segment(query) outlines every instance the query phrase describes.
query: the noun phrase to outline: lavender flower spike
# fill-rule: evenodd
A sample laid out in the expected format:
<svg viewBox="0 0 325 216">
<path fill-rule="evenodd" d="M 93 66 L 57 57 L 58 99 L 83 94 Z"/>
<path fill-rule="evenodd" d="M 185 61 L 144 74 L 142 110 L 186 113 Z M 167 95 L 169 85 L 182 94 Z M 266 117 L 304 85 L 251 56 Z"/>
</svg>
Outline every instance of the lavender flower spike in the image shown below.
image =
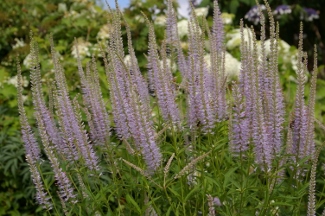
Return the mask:
<svg viewBox="0 0 325 216">
<path fill-rule="evenodd" d="M 18 108 L 19 108 L 22 136 L 23 140 L 25 144 L 26 156 L 26 160 L 29 165 L 32 178 L 34 184 L 36 188 L 36 201 L 49 211 L 53 207 L 49 201 L 49 197 L 47 193 L 44 188 L 44 185 L 41 179 L 40 174 L 36 166 L 37 162 L 40 158 L 40 150 L 37 142 L 35 137 L 28 122 L 25 110 L 23 106 L 22 91 L 22 81 L 21 68 L 19 63 L 17 59 L 17 68 L 18 72 L 17 79 L 18 84 L 17 88 L 18 92 Z"/>
<path fill-rule="evenodd" d="M 59 194 L 62 199 L 67 202 L 73 203 L 73 204 L 77 202 L 76 197 L 76 193 L 75 195 L 74 189 L 70 180 L 66 174 L 62 169 L 60 165 L 59 161 L 49 143 L 49 138 L 47 132 L 46 134 L 45 126 L 41 119 L 39 118 L 37 119 L 38 123 L 38 127 L 43 145 L 44 146 L 44 150 L 50 162 L 51 166 L 53 170 L 55 179 L 59 188 Z"/>
<path fill-rule="evenodd" d="M 57 103 L 57 107 L 59 115 L 59 123 L 62 129 L 63 136 L 69 147 L 68 154 L 72 159 L 76 160 L 83 157 L 85 163 L 90 170 L 98 170 L 98 165 L 97 167 L 98 159 L 94 152 L 93 147 L 90 145 L 87 133 L 84 129 L 82 121 L 80 116 L 78 112 L 78 107 L 73 106 L 66 88 L 66 80 L 62 66 L 59 61 L 56 54 L 53 41 L 51 37 L 51 52 L 54 65 L 55 75 L 56 84 L 57 84 L 58 93 L 56 97 Z"/>
<path fill-rule="evenodd" d="M 59 154 L 63 156 L 64 150 L 66 147 L 63 141 L 59 131 L 56 125 L 52 115 L 47 107 L 42 93 L 41 78 L 41 73 L 39 60 L 38 55 L 38 48 L 36 43 L 33 38 L 31 33 L 30 51 L 31 59 L 31 74 L 30 74 L 32 86 L 32 94 L 33 102 L 35 109 L 35 115 L 38 115 L 40 119 L 44 122 L 46 130 L 49 136 L 50 140 L 53 144 Z"/>
<path fill-rule="evenodd" d="M 152 83 L 150 83 L 154 90 L 158 99 L 158 103 L 164 119 L 166 121 L 170 121 L 174 124 L 178 124 L 180 120 L 180 116 L 175 100 L 176 96 L 175 95 L 175 89 L 172 83 L 172 74 L 169 66 L 167 62 L 166 50 L 166 46 L 165 42 L 163 42 L 160 54 L 163 63 L 160 62 L 159 57 L 157 50 L 156 36 L 155 35 L 152 23 L 147 20 L 149 27 L 149 45 L 148 62 L 148 66 Z"/>
<path fill-rule="evenodd" d="M 213 21 L 212 34 L 212 38 L 209 39 L 214 43 L 213 46 L 214 50 L 213 51 L 221 52 L 221 54 L 224 50 L 224 28 L 223 21 L 221 15 L 221 14 L 217 0 L 214 0 L 214 8 Z"/>
<path fill-rule="evenodd" d="M 17 60 L 17 65 L 18 73 L 17 77 L 18 87 L 18 105 L 20 116 L 21 130 L 22 134 L 22 138 L 24 142 L 25 145 L 26 155 L 30 155 L 31 159 L 29 160 L 33 163 L 35 163 L 40 157 L 40 149 L 37 142 L 33 132 L 32 131 L 31 126 L 29 125 L 23 103 L 22 94 L 23 89 L 22 88 L 22 81 L 21 68 L 19 63 Z"/>
<path fill-rule="evenodd" d="M 179 40 L 178 36 L 177 21 L 177 14 L 176 14 L 172 4 L 172 0 L 168 0 L 167 3 L 167 8 L 166 27 L 166 43 L 170 44 L 177 43 Z"/>
<path fill-rule="evenodd" d="M 91 137 L 96 143 L 103 144 L 108 138 L 110 134 L 109 119 L 101 93 L 99 80 L 98 73 L 96 66 L 95 58 L 96 57 L 92 56 L 91 69 L 89 64 L 87 64 L 86 73 L 85 74 L 81 64 L 81 61 L 79 53 L 78 46 L 77 47 L 77 52 L 78 70 L 81 81 L 83 96 L 83 100 L 89 114 L 88 120 L 93 126 L 91 132 Z"/>
<path fill-rule="evenodd" d="M 113 30 L 114 36 L 110 42 L 110 44 L 107 48 L 108 59 L 104 58 L 106 72 L 111 88 L 111 98 L 114 118 L 117 128 L 117 132 L 122 139 L 127 139 L 132 138 L 137 149 L 141 151 L 143 157 L 146 163 L 148 171 L 152 175 L 161 163 L 162 156 L 155 140 L 155 133 L 151 119 L 151 112 L 149 102 L 143 93 L 144 89 L 140 89 L 144 87 L 142 82 L 137 82 L 137 78 L 133 76 L 136 63 L 133 49 L 129 49 L 132 61 L 131 68 L 124 64 L 123 60 L 124 52 L 123 43 L 119 43 L 121 38 L 121 29 L 120 16 L 116 13 L 113 19 Z M 129 34 L 129 45 L 131 45 L 130 36 Z"/>
<path fill-rule="evenodd" d="M 249 120 L 245 112 L 245 102 L 241 93 L 238 85 L 234 83 L 233 90 L 233 96 L 234 100 L 233 109 L 231 120 L 231 127 L 230 125 L 231 130 L 229 134 L 230 136 L 230 150 L 234 155 L 238 155 L 243 153 L 248 150 L 249 146 Z"/>
<path fill-rule="evenodd" d="M 33 163 L 32 158 L 31 159 L 30 155 L 26 155 L 26 160 L 28 163 L 30 167 L 31 177 L 32 175 L 32 180 L 36 188 L 36 199 L 39 204 L 43 206 L 43 208 L 47 209 L 48 210 L 52 209 L 52 205 L 50 201 L 49 200 L 50 198 L 48 194 L 45 190 L 44 185 L 41 178 L 40 172 L 39 172 L 35 163 Z"/>
</svg>

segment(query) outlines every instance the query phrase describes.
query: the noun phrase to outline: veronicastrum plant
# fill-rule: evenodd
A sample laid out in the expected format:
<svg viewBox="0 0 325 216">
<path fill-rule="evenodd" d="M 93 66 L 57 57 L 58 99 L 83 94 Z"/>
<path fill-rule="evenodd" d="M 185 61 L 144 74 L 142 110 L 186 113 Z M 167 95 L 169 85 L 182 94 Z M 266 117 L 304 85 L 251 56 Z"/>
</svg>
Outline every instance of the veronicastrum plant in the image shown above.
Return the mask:
<svg viewBox="0 0 325 216">
<path fill-rule="evenodd" d="M 251 37 L 244 38 L 244 23 L 241 21 L 241 71 L 237 82 L 227 83 L 223 24 L 217 0 L 214 4 L 214 15 L 212 27 L 192 10 L 188 27 L 188 50 L 182 50 L 177 27 L 177 16 L 171 0 L 167 0 L 165 40 L 157 44 L 153 23 L 143 14 L 149 28 L 147 61 L 149 71 L 140 71 L 132 43 L 131 31 L 118 7 L 108 12 L 108 21 L 111 28 L 108 42 L 101 45 L 101 58 L 105 68 L 109 98 L 103 98 L 95 56 L 84 68 L 78 49 L 76 51 L 81 93 L 73 98 L 69 95 L 66 77 L 52 38 L 51 49 L 55 82 L 46 88 L 48 95 L 44 97 L 37 42 L 31 38 L 31 89 L 37 127 L 35 132 L 28 122 L 23 103 L 23 91 L 21 70 L 18 62 L 18 96 L 22 133 L 26 151 L 26 157 L 36 190 L 36 199 L 43 208 L 45 214 L 64 215 L 299 215 L 304 214 L 313 215 L 323 210 L 321 198 L 316 191 L 316 170 L 320 146 L 316 146 L 314 139 L 314 112 L 316 88 L 316 64 L 311 74 L 310 96 L 306 104 L 304 98 L 307 64 L 306 54 L 302 51 L 303 39 L 301 26 L 297 71 L 297 91 L 293 111 L 286 112 L 278 72 L 278 51 L 279 29 L 266 0 L 265 4 L 269 11 L 270 33 L 270 54 L 266 56 L 265 49 L 266 32 L 264 15 L 260 12 L 261 26 L 261 52 L 258 51 L 254 29 Z M 210 62 L 203 56 L 207 53 L 205 40 L 209 40 Z M 127 33 L 127 41 L 122 41 L 122 25 Z M 128 61 L 124 61 L 126 54 L 130 55 Z M 171 71 L 176 64 L 177 72 Z"/>
</svg>

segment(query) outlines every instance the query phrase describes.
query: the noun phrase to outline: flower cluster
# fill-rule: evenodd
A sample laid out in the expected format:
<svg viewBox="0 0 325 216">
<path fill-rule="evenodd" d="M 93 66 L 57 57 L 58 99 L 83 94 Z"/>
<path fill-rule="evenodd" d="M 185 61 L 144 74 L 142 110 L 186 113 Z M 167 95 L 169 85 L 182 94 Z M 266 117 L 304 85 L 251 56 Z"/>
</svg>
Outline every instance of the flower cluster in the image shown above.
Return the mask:
<svg viewBox="0 0 325 216">
<path fill-rule="evenodd" d="M 304 7 L 300 17 L 300 19 L 304 19 L 306 21 L 310 22 L 314 20 L 315 19 L 319 19 L 319 15 L 317 11 L 315 9 L 311 8 L 306 8 Z"/>
<path fill-rule="evenodd" d="M 97 34 L 97 38 L 100 40 L 105 40 L 109 38 L 110 34 L 110 32 L 111 26 L 110 26 L 106 24 L 107 25 L 103 25 Z"/>
<path fill-rule="evenodd" d="M 260 19 L 259 10 L 263 11 L 266 10 L 265 4 L 264 6 L 263 4 L 259 6 L 254 6 L 246 13 L 245 18 L 246 19 L 256 25 L 259 23 L 260 23 Z M 309 8 L 303 7 L 300 14 L 300 19 L 309 22 L 313 21 L 315 19 L 319 19 L 319 12 L 312 8 Z M 274 9 L 273 14 L 275 17 L 279 18 L 284 15 L 287 14 L 291 14 L 292 12 L 292 7 L 289 5 L 279 5 Z"/>
<path fill-rule="evenodd" d="M 85 41 L 81 38 L 78 38 L 74 43 L 71 49 L 71 54 L 76 60 L 78 57 L 78 55 L 81 57 L 88 56 L 90 56 L 89 48 L 91 45 L 91 43 Z M 77 49 L 80 51 L 78 51 L 79 55 L 78 53 L 77 55 Z"/>
<path fill-rule="evenodd" d="M 196 7 L 195 12 L 198 17 L 200 16 L 205 17 L 208 15 L 208 8 L 204 7 L 199 7 L 201 8 L 197 8 Z"/>
<path fill-rule="evenodd" d="M 275 10 L 273 12 L 274 15 L 279 15 L 290 14 L 292 11 L 290 6 L 288 5 L 281 5 L 277 6 Z"/>
<path fill-rule="evenodd" d="M 234 14 L 231 14 L 224 12 L 221 14 L 222 20 L 223 18 L 223 23 L 227 25 L 228 24 L 232 24 L 233 20 L 235 16 Z"/>
<path fill-rule="evenodd" d="M 254 23 L 254 25 L 258 25 L 256 24 L 260 23 L 260 14 L 259 10 L 266 10 L 266 9 L 265 5 L 261 4 L 263 5 L 257 6 L 257 5 L 252 7 L 245 15 L 245 19 L 247 19 L 249 21 Z"/>
<path fill-rule="evenodd" d="M 125 57 L 123 44 L 120 38 L 122 37 L 120 12 L 118 11 L 112 15 L 114 15 L 112 23 L 113 28 L 112 33 L 112 38 L 111 42 L 106 48 L 107 55 L 104 59 L 107 76 L 110 83 L 112 109 L 117 132 L 121 139 L 133 139 L 135 144 L 136 149 L 141 151 L 148 168 L 148 173 L 155 173 L 161 162 L 161 154 L 159 149 L 155 140 L 155 132 L 153 129 L 153 123 L 151 120 L 151 112 L 149 104 L 149 94 L 146 81 L 144 79 L 141 74 L 132 44 L 131 35 L 129 27 L 127 25 L 128 46 L 128 50 L 130 57 L 129 64 L 124 64 L 124 57 Z M 103 52 L 102 56 L 106 56 Z"/>
<path fill-rule="evenodd" d="M 272 160 L 281 151 L 282 139 L 281 141 L 284 118 L 284 108 L 282 92 L 279 81 L 277 63 L 278 58 L 277 43 L 277 33 L 275 29 L 274 19 L 270 19 L 271 24 L 270 31 L 270 48 L 271 54 L 267 59 L 265 44 L 265 19 L 263 14 L 259 13 L 261 24 L 261 53 L 259 58 L 255 33 L 249 41 L 245 41 L 243 23 L 241 20 L 241 41 L 242 65 L 239 83 L 239 90 L 234 90 L 235 107 L 233 111 L 231 139 L 232 143 L 231 147 L 233 152 L 243 154 L 247 149 L 247 144 L 249 140 L 253 140 L 255 151 L 255 157 L 256 163 L 261 164 L 264 170 L 270 170 L 272 167 Z M 267 12 L 271 13 L 270 8 Z"/>
</svg>

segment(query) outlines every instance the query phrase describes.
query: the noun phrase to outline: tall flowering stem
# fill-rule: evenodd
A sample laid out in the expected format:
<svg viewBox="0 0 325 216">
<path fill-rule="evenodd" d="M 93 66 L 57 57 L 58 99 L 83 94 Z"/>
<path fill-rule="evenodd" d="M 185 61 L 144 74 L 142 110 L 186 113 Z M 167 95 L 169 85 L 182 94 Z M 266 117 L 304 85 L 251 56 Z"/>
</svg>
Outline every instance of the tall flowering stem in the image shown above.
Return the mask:
<svg viewBox="0 0 325 216">
<path fill-rule="evenodd" d="M 51 49 L 52 59 L 54 64 L 55 76 L 57 92 L 55 99 L 56 99 L 56 106 L 58 114 L 60 127 L 65 141 L 68 147 L 66 153 L 68 157 L 72 162 L 82 158 L 84 162 L 90 170 L 98 170 L 98 158 L 95 153 L 93 147 L 89 141 L 88 135 L 85 129 L 83 128 L 81 120 L 76 112 L 75 108 L 72 104 L 67 91 L 66 82 L 62 66 L 60 63 L 55 50 L 53 40 L 51 37 Z"/>
<path fill-rule="evenodd" d="M 56 123 L 49 109 L 46 105 L 43 95 L 42 90 L 41 71 L 38 56 L 38 47 L 36 43 L 33 38 L 33 35 L 31 34 L 30 52 L 31 58 L 31 66 L 30 70 L 31 74 L 30 74 L 32 86 L 32 96 L 35 111 L 34 115 L 39 119 L 43 121 L 44 126 L 51 142 L 55 147 L 60 157 L 65 157 L 65 150 L 68 148 L 65 143 L 59 130 L 56 125 Z"/>
<path fill-rule="evenodd" d="M 22 136 L 25 146 L 26 154 L 26 160 L 29 165 L 32 178 L 32 180 L 36 188 L 36 199 L 38 203 L 48 210 L 52 209 L 52 205 L 49 200 L 50 199 L 49 195 L 45 190 L 44 185 L 41 179 L 41 175 L 37 167 L 38 163 L 40 159 L 40 149 L 30 125 L 29 125 L 25 109 L 24 108 L 22 96 L 23 96 L 22 79 L 21 69 L 20 64 L 17 59 L 17 69 L 18 73 L 17 78 L 18 87 L 17 85 L 18 95 L 18 107 L 20 115 L 20 119 Z"/>
<path fill-rule="evenodd" d="M 22 95 L 23 97 L 22 81 L 21 68 L 19 64 L 19 62 L 17 66 L 18 70 L 17 80 L 18 84 L 18 105 L 20 116 L 21 129 L 22 133 L 22 138 L 24 142 L 25 146 L 26 154 L 30 156 L 30 161 L 34 163 L 38 161 L 40 158 L 41 153 L 40 150 L 39 146 L 32 130 L 30 125 L 29 125 L 25 109 L 24 110 Z"/>
<path fill-rule="evenodd" d="M 151 114 L 152 112 L 149 105 L 149 100 L 144 95 L 143 82 L 138 82 L 137 77 L 133 75 L 136 67 L 136 61 L 133 53 L 133 49 L 129 50 L 131 55 L 131 67 L 128 67 L 123 61 L 124 52 L 122 43 L 119 43 L 121 36 L 121 31 L 120 12 L 118 11 L 114 13 L 113 24 L 114 28 L 113 32 L 113 36 L 108 47 L 106 47 L 107 53 L 107 60 L 105 56 L 105 64 L 106 72 L 111 88 L 111 99 L 114 118 L 117 128 L 118 133 L 122 139 L 126 139 L 130 138 L 134 141 L 136 148 L 142 152 L 142 156 L 146 163 L 149 174 L 153 174 L 160 165 L 162 156 L 155 140 L 155 133 L 151 119 Z M 131 42 L 129 39 L 129 46 Z"/>
<path fill-rule="evenodd" d="M 110 126 L 109 117 L 105 108 L 105 104 L 103 100 L 99 82 L 98 71 L 97 72 L 95 57 L 92 57 L 91 65 L 87 64 L 86 73 L 84 71 L 82 66 L 80 57 L 78 47 L 77 48 L 78 72 L 81 82 L 83 97 L 83 101 L 86 108 L 90 115 L 88 120 L 92 126 L 90 131 L 92 140 L 102 145 L 108 138 L 110 134 Z"/>
<path fill-rule="evenodd" d="M 177 25 L 177 14 L 174 9 L 173 6 L 172 0 L 167 0 L 167 4 L 166 29 L 166 42 L 167 44 L 171 44 L 178 43 L 179 41 Z"/>
<path fill-rule="evenodd" d="M 213 102 L 213 93 L 211 87 L 211 80 L 213 80 L 212 75 L 209 71 L 207 64 L 204 59 L 204 33 L 201 29 L 197 20 L 194 10 L 192 10 L 192 14 L 190 18 L 189 27 L 189 41 L 188 62 L 188 66 L 187 89 L 188 93 L 187 97 L 188 109 L 188 123 L 192 131 L 196 129 L 198 124 L 202 126 L 203 132 L 211 132 L 214 127 L 216 120 L 216 114 L 214 111 Z"/>
<path fill-rule="evenodd" d="M 233 104 L 232 113 L 230 121 L 230 133 L 229 131 L 230 139 L 230 150 L 233 154 L 238 156 L 240 153 L 244 154 L 244 152 L 248 150 L 249 146 L 249 120 L 245 112 L 245 105 L 243 96 L 238 85 L 239 84 L 234 84 L 233 87 L 233 100 L 234 100 Z"/>
<path fill-rule="evenodd" d="M 180 116 L 177 105 L 175 101 L 176 97 L 176 90 L 174 85 L 173 87 L 173 79 L 170 66 L 167 61 L 166 48 L 166 44 L 167 43 L 163 42 L 159 57 L 158 51 L 158 47 L 156 42 L 154 30 L 152 23 L 148 19 L 149 28 L 149 42 L 148 63 L 148 67 L 150 75 L 148 76 L 152 78 L 150 84 L 156 95 L 158 100 L 159 107 L 162 113 L 162 115 L 165 121 L 170 121 L 175 124 L 178 124 L 180 121 Z"/>
<path fill-rule="evenodd" d="M 50 145 L 49 138 L 46 132 L 45 126 L 41 120 L 42 119 L 37 119 L 38 121 L 38 127 L 40 134 L 43 146 L 44 146 L 44 150 L 50 162 L 51 166 L 53 170 L 55 179 L 59 188 L 59 196 L 66 202 L 70 202 L 68 203 L 74 204 L 77 202 L 75 190 L 70 179 L 68 177 L 66 173 L 60 166 L 60 164 L 52 146 Z"/>
<path fill-rule="evenodd" d="M 278 72 L 278 50 L 279 30 L 279 26 L 275 24 L 270 7 L 266 1 L 265 1 L 271 25 L 270 26 L 270 38 L 271 42 L 270 45 L 271 54 L 268 61 L 264 55 L 260 67 L 261 72 L 266 74 L 263 79 L 264 81 L 264 96 L 265 100 L 264 107 L 266 113 L 265 117 L 267 120 L 267 128 L 271 145 L 273 155 L 276 155 L 280 153 L 282 145 L 283 127 L 285 110 L 284 112 L 284 100 L 279 77 Z M 262 28 L 266 29 L 264 28 L 264 20 L 263 15 L 261 12 Z M 258 77 L 264 77 L 261 73 Z"/>
<path fill-rule="evenodd" d="M 210 41 L 210 58 L 211 64 L 210 72 L 213 78 L 213 82 L 211 83 L 212 87 L 212 97 L 213 105 L 216 110 L 218 120 L 224 120 L 227 116 L 226 88 L 225 87 L 226 78 L 225 75 L 225 57 L 224 32 L 223 28 L 224 28 L 223 22 L 221 14 L 217 0 L 215 0 L 214 3 L 213 24 L 211 34 L 209 37 Z"/>
<path fill-rule="evenodd" d="M 267 60 L 265 49 L 265 18 L 262 12 L 263 8 L 258 7 L 260 16 L 259 19 L 261 23 L 261 53 L 259 54 L 257 47 L 255 33 L 245 41 L 243 23 L 241 20 L 241 39 L 242 65 L 239 85 L 243 94 L 244 98 L 241 103 L 246 108 L 243 114 L 247 119 L 249 125 L 245 128 L 241 129 L 240 134 L 243 133 L 250 137 L 240 142 L 239 146 L 243 146 L 251 137 L 254 145 L 256 162 L 267 170 L 272 168 L 272 161 L 274 157 L 278 156 L 281 151 L 283 140 L 284 107 L 282 91 L 280 84 L 277 66 L 278 53 L 277 49 L 278 33 L 278 28 L 275 24 L 270 7 L 265 0 L 265 7 L 269 13 L 270 25 L 270 42 L 271 57 Z M 239 122 L 234 122 L 233 128 L 239 126 Z M 237 142 L 238 138 L 232 136 L 233 142 Z M 238 97 L 234 94 L 234 98 Z"/>
<path fill-rule="evenodd" d="M 314 115 L 315 101 L 316 90 L 317 70 L 317 50 L 315 46 L 314 53 L 314 64 L 311 78 L 310 93 L 308 103 L 309 104 L 305 105 L 304 98 L 304 87 L 306 80 L 305 74 L 307 67 L 307 58 L 306 54 L 302 50 L 302 23 L 299 43 L 298 62 L 298 69 L 297 74 L 298 86 L 297 88 L 295 105 L 293 113 L 292 126 L 289 130 L 287 134 L 292 134 L 292 146 L 289 150 L 289 152 L 292 156 L 293 161 L 297 163 L 300 160 L 306 157 L 310 157 L 310 161 L 317 160 L 315 151 L 314 133 L 315 127 L 314 123 L 315 119 Z M 298 169 L 298 177 L 306 175 L 306 170 Z M 310 194 L 311 197 L 315 195 Z"/>
</svg>

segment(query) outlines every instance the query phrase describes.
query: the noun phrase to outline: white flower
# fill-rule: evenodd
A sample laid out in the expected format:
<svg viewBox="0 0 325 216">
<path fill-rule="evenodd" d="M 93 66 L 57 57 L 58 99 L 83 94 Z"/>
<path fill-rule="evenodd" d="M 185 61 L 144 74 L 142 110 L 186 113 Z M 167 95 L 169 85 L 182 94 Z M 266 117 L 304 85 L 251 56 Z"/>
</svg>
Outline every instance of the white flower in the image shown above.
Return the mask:
<svg viewBox="0 0 325 216">
<path fill-rule="evenodd" d="M 22 101 L 25 102 L 28 98 L 28 96 L 24 95 L 22 95 Z"/>
<path fill-rule="evenodd" d="M 279 40 L 278 43 L 278 50 L 280 54 L 287 54 L 289 53 L 290 45 L 284 41 L 283 40 Z M 267 40 L 265 40 L 264 44 L 265 48 L 265 52 L 266 56 L 269 56 L 271 54 L 271 50 L 270 46 L 271 44 L 271 40 L 269 39 Z M 258 47 L 258 51 L 261 55 L 261 45 L 259 42 Z"/>
<path fill-rule="evenodd" d="M 125 55 L 124 60 L 124 62 L 126 66 L 130 66 L 131 64 L 131 56 L 129 55 Z"/>
<path fill-rule="evenodd" d="M 27 68 L 30 68 L 32 64 L 32 58 L 31 54 L 28 54 L 23 61 L 23 65 Z"/>
<path fill-rule="evenodd" d="M 224 24 L 232 24 L 233 19 L 235 15 L 233 14 L 226 13 L 222 13 L 221 16 L 222 20 Z"/>
<path fill-rule="evenodd" d="M 92 55 L 100 57 L 102 57 L 102 54 L 101 49 L 99 44 L 95 44 L 89 47 L 89 51 L 86 56 L 88 57 L 92 57 Z"/>
<path fill-rule="evenodd" d="M 227 80 L 229 81 L 234 78 L 237 78 L 239 76 L 241 65 L 241 63 L 235 58 L 230 54 L 227 51 L 225 54 L 225 75 L 227 76 Z"/>
<path fill-rule="evenodd" d="M 166 24 L 166 17 L 161 15 L 162 16 L 157 16 L 154 22 L 154 24 L 158 25 L 163 26 Z"/>
<path fill-rule="evenodd" d="M 182 20 L 177 23 L 178 33 L 180 37 L 183 37 L 188 34 L 188 20 L 184 20 L 186 19 Z"/>
<path fill-rule="evenodd" d="M 279 43 L 280 52 L 287 53 L 288 53 L 290 49 L 290 45 L 286 42 L 282 40 L 279 40 L 279 41 L 278 45 Z"/>
<path fill-rule="evenodd" d="M 205 56 L 204 54 L 204 61 L 210 68 L 211 66 L 211 62 L 210 58 L 211 58 L 210 54 L 206 54 Z"/>
<path fill-rule="evenodd" d="M 288 66 L 292 68 L 292 69 L 296 71 L 297 69 L 297 60 L 296 62 L 297 54 L 297 50 L 291 49 L 290 50 L 290 45 L 286 42 L 282 40 L 279 39 L 278 42 L 278 57 L 282 59 L 281 70 L 282 71 L 288 70 L 287 69 Z M 271 40 L 269 39 L 264 42 L 265 49 L 265 53 L 267 57 L 271 55 L 271 50 L 270 46 L 271 44 Z M 261 62 L 262 58 L 261 44 L 259 40 L 257 44 L 259 59 Z"/>
<path fill-rule="evenodd" d="M 194 10 L 197 17 L 198 15 L 198 17 L 201 16 L 206 17 L 208 14 L 208 7 L 199 7 L 201 8 L 197 8 Z"/>
<path fill-rule="evenodd" d="M 95 16 L 98 12 L 94 6 L 92 5 L 94 4 L 92 4 L 87 7 L 87 8 L 90 13 L 91 13 L 92 17 L 96 17 Z"/>
<path fill-rule="evenodd" d="M 18 85 L 17 75 L 13 77 L 12 77 L 5 82 L 8 84 L 10 84 L 15 86 L 16 88 Z M 22 76 L 22 85 L 23 87 L 27 87 L 29 83 L 29 82 L 26 77 Z"/>
<path fill-rule="evenodd" d="M 90 56 L 89 47 L 90 45 L 91 47 L 91 43 L 87 42 L 85 42 L 82 38 L 78 38 L 76 44 L 75 41 L 71 49 L 71 55 L 75 58 L 77 58 L 77 45 L 78 47 L 79 55 L 81 58 L 85 56 Z"/>
<path fill-rule="evenodd" d="M 12 49 L 16 49 L 20 47 L 24 47 L 25 45 L 24 41 L 22 39 L 20 40 L 16 38 L 14 39 L 16 42 L 17 43 L 12 46 Z"/>
<path fill-rule="evenodd" d="M 64 3 L 59 3 L 58 6 L 58 11 L 61 12 L 66 12 L 67 10 L 67 5 Z"/>
<path fill-rule="evenodd" d="M 229 53 L 227 51 L 225 54 L 225 74 L 227 77 L 227 81 L 229 81 L 235 79 L 239 76 L 241 65 L 241 63 Z M 208 54 L 204 56 L 204 60 L 209 67 L 211 66 L 210 54 Z"/>
<path fill-rule="evenodd" d="M 292 68 L 295 72 L 296 71 L 298 70 L 297 63 L 298 65 L 298 58 L 297 54 L 295 55 L 291 55 L 290 62 L 291 60 Z"/>
<path fill-rule="evenodd" d="M 188 30 L 189 21 L 187 20 L 182 20 L 178 22 L 177 25 L 178 30 L 178 34 L 180 38 L 185 37 L 183 36 L 188 35 L 189 31 Z M 198 29 L 201 35 L 202 31 L 200 27 L 198 28 L 200 29 Z M 192 23 L 189 24 L 192 25 Z"/>
<path fill-rule="evenodd" d="M 64 17 L 67 18 L 77 19 L 78 18 L 82 15 L 81 14 L 73 10 L 70 11 L 66 13 L 65 13 Z"/>
<path fill-rule="evenodd" d="M 201 172 L 200 172 L 196 170 L 195 170 L 193 174 L 195 177 L 200 177 L 201 176 Z"/>
<path fill-rule="evenodd" d="M 241 36 L 240 29 L 234 29 L 231 33 L 227 34 L 227 38 L 230 38 L 226 44 L 227 49 L 233 49 L 240 46 L 241 42 Z M 253 36 L 251 29 L 247 28 L 244 28 L 243 31 L 244 40 L 248 42 L 249 38 L 252 40 L 252 36 Z"/>
<path fill-rule="evenodd" d="M 137 15 L 133 18 L 137 21 L 140 22 L 144 22 L 145 20 L 143 16 L 141 15 Z"/>
<path fill-rule="evenodd" d="M 110 36 L 111 31 L 111 27 L 107 24 L 105 25 L 103 25 L 97 34 L 97 38 L 103 40 L 108 39 Z"/>
</svg>

